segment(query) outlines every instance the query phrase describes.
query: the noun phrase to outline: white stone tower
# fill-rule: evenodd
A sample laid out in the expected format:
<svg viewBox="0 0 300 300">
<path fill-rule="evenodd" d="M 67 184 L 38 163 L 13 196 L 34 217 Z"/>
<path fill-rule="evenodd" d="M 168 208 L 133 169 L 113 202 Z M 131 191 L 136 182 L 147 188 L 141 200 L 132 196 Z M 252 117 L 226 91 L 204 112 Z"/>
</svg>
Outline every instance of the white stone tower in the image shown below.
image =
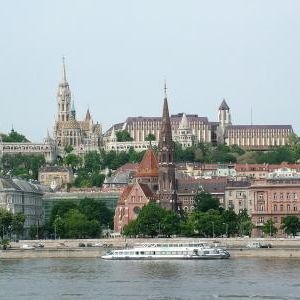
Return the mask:
<svg viewBox="0 0 300 300">
<path fill-rule="evenodd" d="M 57 95 L 57 104 L 58 108 L 57 113 L 57 121 L 61 122 L 65 122 L 69 120 L 71 112 L 71 93 L 68 82 L 67 83 L 66 75 L 65 60 L 63 57 L 63 70 L 62 79 L 60 83 L 59 84 Z"/>
<path fill-rule="evenodd" d="M 228 105 L 225 100 L 224 98 L 218 110 L 218 120 L 219 124 L 218 128 L 217 137 L 218 143 L 224 143 L 224 136 L 225 130 L 227 126 L 232 124 L 231 122 L 231 118 L 230 109 Z"/>
</svg>

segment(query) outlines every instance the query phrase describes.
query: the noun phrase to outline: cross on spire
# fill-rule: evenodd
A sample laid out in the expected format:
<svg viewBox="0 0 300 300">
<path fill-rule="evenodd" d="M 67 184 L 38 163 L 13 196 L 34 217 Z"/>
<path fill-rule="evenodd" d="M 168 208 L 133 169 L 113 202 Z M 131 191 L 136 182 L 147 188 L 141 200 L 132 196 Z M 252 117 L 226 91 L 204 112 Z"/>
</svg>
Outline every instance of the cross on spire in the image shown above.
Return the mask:
<svg viewBox="0 0 300 300">
<path fill-rule="evenodd" d="M 164 86 L 164 93 L 166 99 L 167 97 L 167 88 L 166 81 L 165 79 Z"/>
</svg>

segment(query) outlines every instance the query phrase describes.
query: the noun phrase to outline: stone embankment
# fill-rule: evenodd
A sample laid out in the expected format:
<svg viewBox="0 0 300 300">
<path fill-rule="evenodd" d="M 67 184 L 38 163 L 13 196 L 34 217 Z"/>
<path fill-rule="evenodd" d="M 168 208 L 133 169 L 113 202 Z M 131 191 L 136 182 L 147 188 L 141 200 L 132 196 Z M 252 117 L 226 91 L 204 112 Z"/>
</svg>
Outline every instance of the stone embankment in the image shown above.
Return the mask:
<svg viewBox="0 0 300 300">
<path fill-rule="evenodd" d="M 68 240 L 26 240 L 15 243 L 11 243 L 11 248 L 0 251 L 0 259 L 38 258 L 98 258 L 110 248 L 116 248 L 131 247 L 136 244 L 151 243 L 186 242 L 199 241 L 220 246 L 228 249 L 232 258 L 249 257 L 300 258 L 300 239 L 247 239 L 243 238 L 213 239 L 172 238 L 168 239 L 163 238 L 155 239 L 133 239 L 118 238 L 114 239 L 100 239 Z M 272 248 L 259 248 L 255 249 L 249 248 L 246 246 L 253 241 L 258 241 L 265 244 L 271 244 Z M 44 248 L 35 248 L 34 250 L 26 249 L 22 249 L 22 245 L 35 246 L 43 244 Z"/>
</svg>

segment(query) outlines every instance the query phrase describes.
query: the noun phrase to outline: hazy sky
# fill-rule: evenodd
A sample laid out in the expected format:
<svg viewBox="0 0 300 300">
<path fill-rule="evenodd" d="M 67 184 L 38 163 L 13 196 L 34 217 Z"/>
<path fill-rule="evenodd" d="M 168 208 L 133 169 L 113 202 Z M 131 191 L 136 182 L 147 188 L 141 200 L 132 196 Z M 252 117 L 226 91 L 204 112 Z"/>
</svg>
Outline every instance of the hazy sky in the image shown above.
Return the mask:
<svg viewBox="0 0 300 300">
<path fill-rule="evenodd" d="M 254 124 L 292 124 L 296 133 L 300 133 L 299 101 L 300 95 L 300 1 L 250 0 L 225 1 L 157 0 L 108 1 L 94 0 L 1 1 L 0 15 L 0 132 L 8 132 L 12 126 L 33 141 L 41 141 L 48 129 L 52 132 L 56 110 L 56 93 L 61 74 L 62 55 L 66 57 L 67 76 L 75 103 L 78 119 L 82 119 L 89 106 L 94 120 L 101 122 L 105 131 L 114 123 L 123 122 L 129 116 L 160 116 L 162 112 L 164 79 L 167 80 L 170 113 L 186 112 L 208 117 L 210 121 L 216 121 L 218 107 L 224 97 L 230 107 L 234 124 L 250 124 L 252 107 Z"/>
</svg>

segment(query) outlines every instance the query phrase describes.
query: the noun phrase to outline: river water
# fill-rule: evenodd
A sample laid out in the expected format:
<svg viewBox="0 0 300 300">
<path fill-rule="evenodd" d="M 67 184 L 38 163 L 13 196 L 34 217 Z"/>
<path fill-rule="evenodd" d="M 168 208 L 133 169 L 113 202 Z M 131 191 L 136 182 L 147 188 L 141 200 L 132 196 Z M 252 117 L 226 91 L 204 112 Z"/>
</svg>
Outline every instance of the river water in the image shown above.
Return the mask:
<svg viewBox="0 0 300 300">
<path fill-rule="evenodd" d="M 188 261 L 106 261 L 99 259 L 36 259 L 0 260 L 0 299 L 128 299 L 132 300 L 139 299 L 167 300 L 202 299 L 300 299 L 300 260 L 294 259 L 233 258 L 228 260 Z"/>
</svg>

